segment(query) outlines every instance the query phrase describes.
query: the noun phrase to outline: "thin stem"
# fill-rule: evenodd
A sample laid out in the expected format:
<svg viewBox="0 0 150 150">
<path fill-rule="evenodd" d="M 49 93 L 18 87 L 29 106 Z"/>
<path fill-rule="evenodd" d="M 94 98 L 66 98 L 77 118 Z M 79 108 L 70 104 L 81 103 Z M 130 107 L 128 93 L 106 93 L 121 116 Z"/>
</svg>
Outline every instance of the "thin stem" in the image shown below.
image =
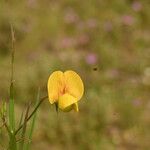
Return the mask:
<svg viewBox="0 0 150 150">
<path fill-rule="evenodd" d="M 35 108 L 26 120 L 27 123 L 32 117 L 35 113 L 44 100 L 48 98 L 48 96 L 46 96 L 42 98 L 41 99 Z M 23 128 L 24 124 L 24 123 L 15 131 L 15 135 Z"/>
<path fill-rule="evenodd" d="M 14 44 L 15 46 L 15 37 L 14 30 L 12 24 L 10 25 L 11 31 L 11 43 L 12 41 L 11 46 L 11 72 L 10 87 L 10 92 L 9 107 L 9 127 L 10 133 L 9 137 L 10 137 L 9 145 L 9 149 L 13 150 L 17 150 L 16 139 L 15 134 L 14 136 L 15 131 L 14 133 L 15 129 L 15 119 L 14 104 L 14 61 L 15 49 Z"/>
<path fill-rule="evenodd" d="M 27 120 L 29 111 L 31 104 L 30 102 L 27 107 L 27 108 L 24 120 L 24 124 L 21 137 L 22 137 L 23 140 L 21 141 L 20 145 L 20 149 L 23 149 L 24 145 L 24 137 L 26 132 L 27 124 Z"/>
<path fill-rule="evenodd" d="M 25 149 L 23 150 L 29 150 L 30 148 L 31 143 L 32 141 L 32 137 L 35 125 L 36 118 L 37 114 L 37 111 L 36 111 L 32 118 L 32 120 L 29 131 L 28 136 L 29 141 L 28 142 L 26 145 Z M 40 88 L 38 88 L 37 99 L 36 100 L 35 107 L 36 107 L 40 99 Z"/>
<path fill-rule="evenodd" d="M 10 93 L 9 108 L 9 124 L 11 132 L 14 132 L 15 130 L 15 120 L 14 105 L 14 63 L 15 47 L 15 35 L 14 30 L 12 24 L 10 25 L 11 31 L 11 72 L 10 87 Z"/>
<path fill-rule="evenodd" d="M 4 116 L 2 118 L 3 124 L 5 127 L 9 135 L 10 135 L 10 131 L 7 124 Z"/>
<path fill-rule="evenodd" d="M 11 29 L 11 47 L 12 51 L 11 56 L 11 83 L 15 82 L 13 81 L 14 79 L 14 64 L 15 50 L 15 43 L 14 45 L 15 41 L 15 35 L 14 30 L 12 24 L 10 25 Z"/>
</svg>

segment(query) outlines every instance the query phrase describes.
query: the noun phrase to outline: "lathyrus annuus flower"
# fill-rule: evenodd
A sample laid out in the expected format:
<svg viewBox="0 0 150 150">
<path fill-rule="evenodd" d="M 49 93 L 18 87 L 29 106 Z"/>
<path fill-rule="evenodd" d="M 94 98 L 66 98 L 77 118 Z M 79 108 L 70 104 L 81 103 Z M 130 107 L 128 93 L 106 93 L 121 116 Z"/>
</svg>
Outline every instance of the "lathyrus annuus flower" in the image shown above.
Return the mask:
<svg viewBox="0 0 150 150">
<path fill-rule="evenodd" d="M 82 81 L 80 77 L 76 72 L 70 70 L 64 72 L 60 71 L 56 71 L 51 74 L 48 80 L 48 94 L 49 100 L 51 104 L 57 104 L 58 108 L 66 112 L 66 111 L 70 111 L 73 109 L 77 112 L 79 111 L 78 106 L 78 102 L 81 98 L 83 96 L 84 90 L 84 86 Z"/>
</svg>

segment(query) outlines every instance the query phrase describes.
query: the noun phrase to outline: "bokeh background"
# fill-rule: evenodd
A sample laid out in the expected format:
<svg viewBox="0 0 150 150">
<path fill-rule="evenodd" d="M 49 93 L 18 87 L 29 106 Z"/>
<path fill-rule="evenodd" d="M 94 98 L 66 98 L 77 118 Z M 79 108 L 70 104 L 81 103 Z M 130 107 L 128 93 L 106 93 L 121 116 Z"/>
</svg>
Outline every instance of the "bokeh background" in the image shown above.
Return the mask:
<svg viewBox="0 0 150 150">
<path fill-rule="evenodd" d="M 64 149 L 73 150 L 148 150 L 150 147 L 149 141 L 150 137 L 150 48 L 150 0 L 85 0 L 81 1 L 77 0 L 0 0 L 0 99 L 4 99 L 8 100 L 10 77 L 10 49 L 11 45 L 10 26 L 10 22 L 14 25 L 16 42 L 15 45 L 16 50 L 15 59 L 15 105 L 18 119 L 21 112 L 29 101 L 34 102 L 36 98 L 38 87 L 41 86 L 41 97 L 47 95 L 47 91 L 46 87 L 48 78 L 51 73 L 56 70 L 63 70 L 72 69 L 79 73 L 83 80 L 85 85 L 85 94 L 79 104 L 80 113 L 76 113 L 72 112 L 68 113 L 61 112 L 57 115 L 55 107 L 50 105 L 47 99 L 39 110 L 33 138 L 32 149 L 41 150 L 62 150 Z"/>
</svg>

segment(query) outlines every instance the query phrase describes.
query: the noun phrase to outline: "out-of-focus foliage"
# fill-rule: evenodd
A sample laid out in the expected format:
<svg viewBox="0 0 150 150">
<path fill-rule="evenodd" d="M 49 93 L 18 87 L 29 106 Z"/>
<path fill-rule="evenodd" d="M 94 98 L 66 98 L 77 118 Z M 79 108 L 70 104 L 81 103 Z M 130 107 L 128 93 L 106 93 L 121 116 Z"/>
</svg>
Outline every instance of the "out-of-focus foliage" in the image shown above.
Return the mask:
<svg viewBox="0 0 150 150">
<path fill-rule="evenodd" d="M 54 107 L 50 106 L 48 101 L 41 107 L 36 128 L 34 135 L 32 149 L 45 150 L 67 149 L 106 150 L 148 150 L 150 135 L 150 121 L 149 117 L 150 109 L 150 30 L 150 17 L 149 0 L 87 0 L 83 1 L 73 0 L 24 0 L 20 1 L 14 0 L 0 0 L 0 95 L 0 99 L 7 99 L 10 76 L 10 22 L 14 26 L 16 38 L 15 75 L 15 99 L 17 109 L 16 113 L 20 113 L 25 104 L 30 100 L 35 101 L 38 86 L 42 87 L 42 95 L 46 95 L 47 91 L 46 86 L 48 77 L 51 72 L 55 70 L 63 70 L 72 69 L 79 73 L 84 81 L 85 85 L 85 94 L 83 99 L 80 104 L 80 111 L 78 114 L 74 113 L 67 114 L 60 112 L 57 117 Z"/>
</svg>

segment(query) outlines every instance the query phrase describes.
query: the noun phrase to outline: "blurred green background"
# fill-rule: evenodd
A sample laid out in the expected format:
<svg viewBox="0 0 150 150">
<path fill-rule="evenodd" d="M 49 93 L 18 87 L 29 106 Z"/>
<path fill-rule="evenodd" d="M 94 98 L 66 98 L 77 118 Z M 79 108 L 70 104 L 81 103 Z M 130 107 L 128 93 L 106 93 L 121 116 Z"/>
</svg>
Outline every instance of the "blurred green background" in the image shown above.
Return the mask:
<svg viewBox="0 0 150 150">
<path fill-rule="evenodd" d="M 49 76 L 53 71 L 58 70 L 64 71 L 68 69 L 74 70 L 79 73 L 83 80 L 85 85 L 85 94 L 79 104 L 80 113 L 71 112 L 67 113 L 60 112 L 57 117 L 55 107 L 49 104 L 48 100 L 43 104 L 39 111 L 36 126 L 33 137 L 32 150 L 61 150 L 65 149 L 72 150 L 149 150 L 150 146 L 149 142 L 150 136 L 150 62 L 150 0 L 85 0 L 81 1 L 77 0 L 0 0 L 0 99 L 4 99 L 8 100 L 10 77 L 10 49 L 11 45 L 10 26 L 10 22 L 14 25 L 16 42 L 15 45 L 16 49 L 15 60 L 15 99 L 17 118 L 19 118 L 21 112 L 29 101 L 35 101 L 39 85 L 42 91 L 41 96 L 47 95 L 47 80 Z"/>
</svg>

